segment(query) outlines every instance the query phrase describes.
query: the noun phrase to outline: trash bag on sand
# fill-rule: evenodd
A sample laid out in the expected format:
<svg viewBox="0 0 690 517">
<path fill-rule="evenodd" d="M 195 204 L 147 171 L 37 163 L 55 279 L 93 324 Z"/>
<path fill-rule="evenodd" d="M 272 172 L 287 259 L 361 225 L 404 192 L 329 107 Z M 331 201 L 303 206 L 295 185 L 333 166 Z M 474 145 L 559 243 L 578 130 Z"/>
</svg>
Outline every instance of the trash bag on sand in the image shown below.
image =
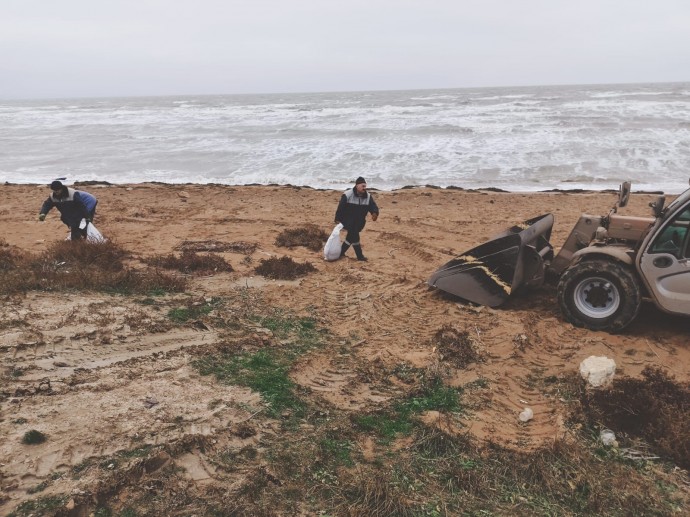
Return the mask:
<svg viewBox="0 0 690 517">
<path fill-rule="evenodd" d="M 324 259 L 327 261 L 334 261 L 340 259 L 341 248 L 340 233 L 343 228 L 343 224 L 339 222 L 334 228 L 325 245 L 324 250 Z"/>
<path fill-rule="evenodd" d="M 97 243 L 104 242 L 107 240 L 100 232 L 93 223 L 86 223 L 85 219 L 82 219 L 79 226 L 83 230 L 86 226 L 86 231 L 87 233 L 86 238 L 87 242 Z M 71 240 L 71 233 L 68 233 L 66 240 Z"/>
</svg>

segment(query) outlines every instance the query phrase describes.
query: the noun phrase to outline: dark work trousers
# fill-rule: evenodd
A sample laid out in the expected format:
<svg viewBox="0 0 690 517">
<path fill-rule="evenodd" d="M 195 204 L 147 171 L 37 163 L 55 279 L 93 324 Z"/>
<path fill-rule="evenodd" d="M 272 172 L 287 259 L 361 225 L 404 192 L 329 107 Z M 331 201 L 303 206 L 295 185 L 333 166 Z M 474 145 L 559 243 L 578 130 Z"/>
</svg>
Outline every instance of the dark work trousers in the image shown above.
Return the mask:
<svg viewBox="0 0 690 517">
<path fill-rule="evenodd" d="M 351 230 L 347 229 L 347 235 L 345 241 L 351 245 L 360 243 L 360 233 L 359 231 Z"/>
<path fill-rule="evenodd" d="M 71 240 L 87 239 L 87 231 L 89 223 L 88 221 L 86 225 L 83 229 L 79 227 L 81 220 L 74 225 L 70 226 L 70 236 Z M 88 218 L 92 221 L 94 220 L 96 208 L 95 208 L 88 214 Z"/>
<path fill-rule="evenodd" d="M 365 260 L 361 249 L 360 238 L 360 231 L 348 230 L 347 236 L 344 243 L 352 245 L 352 246 L 355 251 L 357 258 L 361 260 Z"/>
</svg>

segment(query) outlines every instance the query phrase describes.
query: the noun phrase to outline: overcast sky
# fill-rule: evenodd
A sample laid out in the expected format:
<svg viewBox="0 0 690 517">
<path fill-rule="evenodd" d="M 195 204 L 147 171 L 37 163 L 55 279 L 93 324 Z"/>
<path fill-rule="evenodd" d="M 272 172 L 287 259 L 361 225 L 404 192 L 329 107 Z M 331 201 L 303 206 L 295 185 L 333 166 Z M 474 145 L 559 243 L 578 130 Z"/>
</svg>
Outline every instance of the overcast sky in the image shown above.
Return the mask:
<svg viewBox="0 0 690 517">
<path fill-rule="evenodd" d="M 0 98 L 19 98 L 373 90 L 460 87 L 690 81 L 690 0 L 185 0 L 0 0 Z"/>
</svg>

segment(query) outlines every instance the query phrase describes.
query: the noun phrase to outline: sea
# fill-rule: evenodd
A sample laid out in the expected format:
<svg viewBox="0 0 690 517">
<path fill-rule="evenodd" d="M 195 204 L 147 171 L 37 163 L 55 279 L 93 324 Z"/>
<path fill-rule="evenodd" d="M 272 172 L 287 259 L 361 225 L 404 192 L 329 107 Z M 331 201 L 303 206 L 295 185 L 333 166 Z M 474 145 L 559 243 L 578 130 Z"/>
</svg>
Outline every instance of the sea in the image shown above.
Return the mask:
<svg viewBox="0 0 690 517">
<path fill-rule="evenodd" d="M 386 190 L 425 185 L 471 189 L 492 188 L 515 192 L 582 189 L 597 190 L 616 189 L 622 181 L 632 181 L 634 191 L 678 193 L 686 189 L 690 175 L 690 83 L 514 87 L 428 90 L 65 99 L 51 100 L 0 100 L 0 181 L 11 183 L 45 183 L 62 176 L 69 181 L 100 181 L 115 184 L 150 182 L 240 185 L 251 184 L 284 184 L 341 190 L 351 185 L 357 176 L 364 176 L 370 188 Z"/>
</svg>

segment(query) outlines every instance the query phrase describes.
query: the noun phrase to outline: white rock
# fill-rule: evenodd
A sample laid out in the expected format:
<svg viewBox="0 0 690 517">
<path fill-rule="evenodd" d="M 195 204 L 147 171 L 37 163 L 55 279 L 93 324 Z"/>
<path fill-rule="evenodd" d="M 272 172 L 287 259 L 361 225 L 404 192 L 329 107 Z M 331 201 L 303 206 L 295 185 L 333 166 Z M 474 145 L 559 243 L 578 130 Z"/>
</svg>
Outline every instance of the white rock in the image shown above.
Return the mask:
<svg viewBox="0 0 690 517">
<path fill-rule="evenodd" d="M 614 432 L 608 429 L 603 429 L 600 433 L 600 439 L 604 446 L 612 446 L 617 447 L 618 445 L 615 434 Z"/>
<path fill-rule="evenodd" d="M 530 421 L 533 417 L 533 411 L 530 407 L 525 407 L 518 417 L 521 422 L 526 422 Z"/>
<path fill-rule="evenodd" d="M 610 383 L 615 375 L 616 365 L 613 360 L 604 356 L 590 356 L 581 362 L 579 370 L 581 375 L 591 386 L 596 387 L 604 386 Z"/>
</svg>

